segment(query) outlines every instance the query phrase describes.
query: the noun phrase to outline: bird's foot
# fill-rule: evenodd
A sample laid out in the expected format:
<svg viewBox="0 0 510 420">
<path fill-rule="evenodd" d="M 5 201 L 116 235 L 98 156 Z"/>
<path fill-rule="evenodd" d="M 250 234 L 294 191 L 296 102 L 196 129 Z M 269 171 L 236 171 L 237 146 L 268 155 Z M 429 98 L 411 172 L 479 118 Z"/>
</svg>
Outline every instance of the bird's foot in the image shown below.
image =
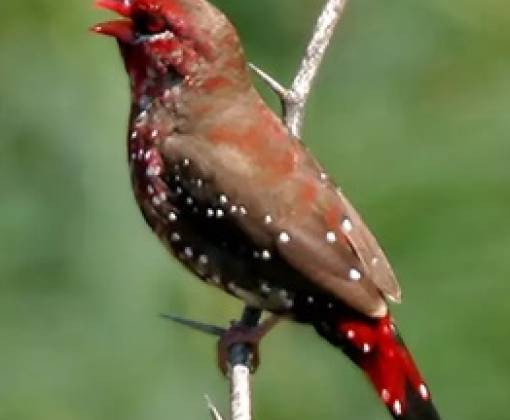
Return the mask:
<svg viewBox="0 0 510 420">
<path fill-rule="evenodd" d="M 255 372 L 258 367 L 260 359 L 258 346 L 260 341 L 276 324 L 279 320 L 279 317 L 273 315 L 256 326 L 249 326 L 239 322 L 232 323 L 231 327 L 222 334 L 218 342 L 218 366 L 224 375 L 228 375 L 230 368 L 237 363 L 247 365 L 252 373 Z"/>
<path fill-rule="evenodd" d="M 252 373 L 256 370 L 259 364 L 259 358 L 258 343 L 272 328 L 279 321 L 279 317 L 275 315 L 269 317 L 260 323 L 261 310 L 247 306 L 244 311 L 240 320 L 231 322 L 231 327 L 227 329 L 214 325 L 193 320 L 174 315 L 162 315 L 163 318 L 168 319 L 200 332 L 220 337 L 218 341 L 218 366 L 223 373 L 227 376 L 231 367 L 241 364 L 249 367 Z"/>
</svg>

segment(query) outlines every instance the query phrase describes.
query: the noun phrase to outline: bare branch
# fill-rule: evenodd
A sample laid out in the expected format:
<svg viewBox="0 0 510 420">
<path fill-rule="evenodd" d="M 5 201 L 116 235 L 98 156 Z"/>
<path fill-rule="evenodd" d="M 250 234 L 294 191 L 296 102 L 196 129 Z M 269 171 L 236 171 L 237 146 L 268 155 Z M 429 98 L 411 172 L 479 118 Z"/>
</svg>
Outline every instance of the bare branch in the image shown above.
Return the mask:
<svg viewBox="0 0 510 420">
<path fill-rule="evenodd" d="M 251 420 L 251 395 L 250 372 L 250 367 L 253 356 L 250 346 L 244 343 L 237 343 L 231 346 L 228 359 L 229 363 L 229 370 L 230 388 L 231 392 L 230 397 L 230 404 L 231 420 Z M 241 319 L 238 324 L 251 328 L 257 327 L 262 314 L 262 310 L 247 306 L 244 309 Z"/>
<path fill-rule="evenodd" d="M 250 372 L 249 368 L 243 364 L 237 364 L 231 368 L 231 397 L 230 395 L 231 403 L 231 420 L 250 420 L 252 411 L 251 408 L 251 395 Z"/>
<path fill-rule="evenodd" d="M 272 77 L 251 63 L 250 66 L 253 71 L 267 83 L 270 87 L 281 99 L 283 106 L 283 119 L 290 133 L 295 137 L 300 138 L 305 112 L 305 106 L 309 96 L 313 83 L 318 71 L 327 48 L 329 44 L 336 26 L 345 9 L 348 0 L 327 0 L 326 4 L 323 9 L 318 19 L 312 36 L 300 65 L 300 67 L 290 89 L 284 87 Z"/>
<path fill-rule="evenodd" d="M 300 138 L 305 112 L 305 106 L 311 90 L 312 85 L 317 73 L 336 26 L 347 4 L 347 0 L 328 0 L 318 20 L 311 40 L 307 48 L 301 63 L 300 68 L 293 82 L 291 90 L 293 94 L 294 98 L 286 104 L 285 115 L 285 120 L 290 132 L 295 136 Z"/>
<path fill-rule="evenodd" d="M 231 420 L 251 420 L 251 400 L 250 369 L 252 366 L 253 356 L 252 351 L 249 345 L 245 343 L 235 343 L 229 348 L 228 359 L 230 387 L 231 391 L 230 404 Z M 184 326 L 203 333 L 220 337 L 229 331 L 224 328 L 174 315 L 161 314 L 161 317 L 172 321 Z M 262 315 L 262 311 L 258 309 L 246 306 L 240 321 L 233 323 L 237 326 L 244 326 L 248 328 L 256 328 Z M 223 420 L 219 411 L 207 395 L 206 396 L 207 405 L 213 420 Z M 264 335 L 277 321 L 278 317 L 272 317 L 261 324 L 259 334 Z"/>
</svg>

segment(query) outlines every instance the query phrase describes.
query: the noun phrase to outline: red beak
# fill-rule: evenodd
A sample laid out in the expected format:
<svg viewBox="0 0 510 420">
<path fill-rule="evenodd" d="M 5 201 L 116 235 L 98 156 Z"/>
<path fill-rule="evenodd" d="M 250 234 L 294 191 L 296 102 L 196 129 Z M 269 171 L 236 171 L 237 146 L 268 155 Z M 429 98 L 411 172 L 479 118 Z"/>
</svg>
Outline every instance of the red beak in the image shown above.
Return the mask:
<svg viewBox="0 0 510 420">
<path fill-rule="evenodd" d="M 127 17 L 131 17 L 131 1 L 127 0 L 96 0 L 95 5 L 99 8 L 110 10 L 122 16 Z"/>
<path fill-rule="evenodd" d="M 132 21 L 125 19 L 116 20 L 103 22 L 92 27 L 91 30 L 92 31 L 99 34 L 114 37 L 120 41 L 127 43 L 134 41 L 134 34 L 133 25 Z"/>
<path fill-rule="evenodd" d="M 120 41 L 126 43 L 132 42 L 134 39 L 134 35 L 133 22 L 128 19 L 121 19 L 117 20 L 107 21 L 96 25 L 91 28 L 91 31 L 100 34 L 114 37 Z M 113 11 L 122 16 L 129 18 L 131 15 L 131 2 L 128 0 L 96 0 L 95 4 L 97 7 Z"/>
</svg>

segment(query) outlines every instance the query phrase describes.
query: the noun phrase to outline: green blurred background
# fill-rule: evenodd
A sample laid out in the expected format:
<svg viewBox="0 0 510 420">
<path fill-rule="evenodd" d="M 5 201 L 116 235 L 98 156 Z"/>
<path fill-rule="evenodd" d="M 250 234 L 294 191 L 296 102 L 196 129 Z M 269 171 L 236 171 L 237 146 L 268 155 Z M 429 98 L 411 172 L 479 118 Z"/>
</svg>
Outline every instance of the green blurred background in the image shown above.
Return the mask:
<svg viewBox="0 0 510 420">
<path fill-rule="evenodd" d="M 124 145 L 128 104 L 128 85 L 113 41 L 88 34 L 87 27 L 109 15 L 93 8 L 89 1 L 1 0 L 0 9 L 0 420 L 208 419 L 203 394 L 208 393 L 226 413 L 227 385 L 216 370 L 214 340 L 158 319 L 158 312 L 170 312 L 223 324 L 240 313 L 239 303 L 199 283 L 172 261 L 145 226 L 130 193 Z M 509 214 L 510 7 L 507 0 L 427 0 L 352 0 L 330 49 L 309 104 L 304 137 L 310 147 L 347 192 L 387 249 L 404 289 L 404 304 L 394 309 L 408 343 L 422 367 L 445 419 L 507 419 L 510 393 L 509 326 L 510 235 Z M 367 384 L 343 356 L 316 337 L 311 329 L 286 323 L 279 327 L 263 343 L 263 364 L 255 379 L 254 401 L 257 419 L 389 419 Z M 321 0 L 215 0 L 238 25 L 250 59 L 287 84 L 291 80 L 321 5 Z M 275 107 L 276 100 L 259 84 Z"/>
</svg>

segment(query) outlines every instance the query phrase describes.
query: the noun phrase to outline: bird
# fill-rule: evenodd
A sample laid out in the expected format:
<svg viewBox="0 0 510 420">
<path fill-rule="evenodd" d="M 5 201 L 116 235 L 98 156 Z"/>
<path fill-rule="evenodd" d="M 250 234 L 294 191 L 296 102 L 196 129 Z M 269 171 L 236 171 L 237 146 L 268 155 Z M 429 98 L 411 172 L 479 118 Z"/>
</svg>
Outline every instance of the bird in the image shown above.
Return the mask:
<svg viewBox="0 0 510 420">
<path fill-rule="evenodd" d="M 401 289 L 385 254 L 357 211 L 301 140 L 291 135 L 280 118 L 268 107 L 255 88 L 240 38 L 234 26 L 222 12 L 206 0 L 96 0 L 97 6 L 117 13 L 121 18 L 94 25 L 93 31 L 116 39 L 130 83 L 131 99 L 127 144 L 127 156 L 134 195 L 145 221 L 172 255 L 205 283 L 220 289 L 253 307 L 312 326 L 326 340 L 343 351 L 366 375 L 393 418 L 408 420 L 436 420 L 439 415 L 431 399 L 430 391 L 403 341 L 389 309 L 389 302 L 401 302 Z"/>
</svg>

